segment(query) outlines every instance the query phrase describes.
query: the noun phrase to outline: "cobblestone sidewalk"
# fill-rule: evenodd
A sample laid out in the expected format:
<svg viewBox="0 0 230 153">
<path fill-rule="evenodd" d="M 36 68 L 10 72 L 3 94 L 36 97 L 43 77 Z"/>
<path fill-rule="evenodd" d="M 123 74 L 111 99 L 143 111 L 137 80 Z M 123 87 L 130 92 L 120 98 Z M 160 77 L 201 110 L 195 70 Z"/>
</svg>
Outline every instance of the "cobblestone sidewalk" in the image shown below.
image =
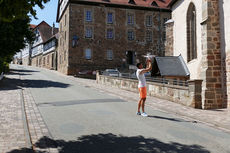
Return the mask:
<svg viewBox="0 0 230 153">
<path fill-rule="evenodd" d="M 49 148 L 45 147 L 48 142 L 46 142 L 47 138 L 52 138 L 50 134 L 46 125 L 45 124 L 32 96 L 29 88 L 22 88 L 20 85 L 20 80 L 24 78 L 18 75 L 6 75 L 6 78 L 0 82 L 0 142 L 0 153 L 58 153 L 58 149 Z M 23 113 L 25 115 L 23 118 Z"/>
<path fill-rule="evenodd" d="M 13 85 L 9 85 L 9 82 L 13 80 L 19 79 L 19 76 L 11 76 L 11 80 L 7 80 L 5 79 L 0 82 L 0 130 L 0 153 L 4 153 L 16 149 L 25 148 L 29 148 L 28 143 L 26 139 L 23 121 L 22 110 L 21 100 L 20 95 L 20 89 Z"/>
</svg>

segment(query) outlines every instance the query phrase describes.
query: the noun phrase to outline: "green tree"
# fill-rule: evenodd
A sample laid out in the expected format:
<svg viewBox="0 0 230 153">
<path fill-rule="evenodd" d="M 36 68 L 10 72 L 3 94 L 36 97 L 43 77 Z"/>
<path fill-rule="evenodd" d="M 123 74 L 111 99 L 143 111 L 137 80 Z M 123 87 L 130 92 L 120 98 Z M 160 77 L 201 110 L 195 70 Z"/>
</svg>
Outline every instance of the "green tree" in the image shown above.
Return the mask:
<svg viewBox="0 0 230 153">
<path fill-rule="evenodd" d="M 19 19 L 27 17 L 29 15 L 31 15 L 36 18 L 36 10 L 34 10 L 34 8 L 37 4 L 42 10 L 44 7 L 43 3 L 46 3 L 51 0 L 0 0 L 0 19 L 2 19 L 4 21 L 10 22 L 16 19 Z"/>
<path fill-rule="evenodd" d="M 37 18 L 36 17 L 36 10 L 34 10 L 34 8 L 37 4 L 42 10 L 44 7 L 43 3 L 46 3 L 50 0 L 0 0 L 0 73 L 5 70 L 7 70 L 7 63 L 9 63 L 14 55 L 18 52 L 25 47 L 26 44 L 32 42 L 34 38 L 34 34 L 33 33 L 30 29 L 30 25 L 31 17 Z"/>
<path fill-rule="evenodd" d="M 5 57 L 12 56 L 21 49 L 25 47 L 26 43 L 29 43 L 33 41 L 34 36 L 33 32 L 29 29 L 29 24 L 30 20 L 28 16 L 27 18 L 22 19 L 18 19 L 14 20 L 11 22 L 5 22 L 0 20 L 0 48 L 1 52 L 0 53 L 0 57 Z"/>
</svg>

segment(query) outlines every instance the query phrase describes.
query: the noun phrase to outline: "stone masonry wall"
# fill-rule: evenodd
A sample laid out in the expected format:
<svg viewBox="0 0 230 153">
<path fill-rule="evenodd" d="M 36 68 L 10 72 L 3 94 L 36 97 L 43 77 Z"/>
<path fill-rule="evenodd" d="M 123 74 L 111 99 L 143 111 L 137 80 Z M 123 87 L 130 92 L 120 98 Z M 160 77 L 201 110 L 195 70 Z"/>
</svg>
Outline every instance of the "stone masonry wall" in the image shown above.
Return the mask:
<svg viewBox="0 0 230 153">
<path fill-rule="evenodd" d="M 229 108 L 230 108 L 230 49 L 228 52 L 227 50 L 226 57 L 226 62 L 225 60 L 226 64 L 226 75 L 225 73 L 226 77 L 226 80 L 225 78 L 226 84 L 226 86 L 227 90 L 226 88 L 227 93 L 225 94 L 227 94 L 226 99 L 226 107 Z"/>
<path fill-rule="evenodd" d="M 29 56 L 22 58 L 22 64 L 27 66 L 28 64 L 29 66 Z"/>
<path fill-rule="evenodd" d="M 33 57 L 32 56 L 31 62 L 32 60 L 31 64 L 32 62 L 32 66 L 38 67 L 42 67 L 42 55 L 41 54 Z"/>
<path fill-rule="evenodd" d="M 58 50 L 58 56 L 57 54 L 58 62 L 58 66 L 57 70 L 62 73 L 67 74 L 69 74 L 68 70 L 69 64 L 69 52 L 68 54 L 69 42 L 70 44 L 72 43 L 69 39 L 69 27 L 70 21 L 69 6 L 68 6 L 61 19 L 59 23 L 59 33 Z M 74 28 L 78 29 L 78 27 L 76 27 Z"/>
<path fill-rule="evenodd" d="M 189 87 L 185 87 L 174 85 L 157 83 L 151 82 L 147 82 L 147 94 L 150 96 L 158 97 L 159 98 L 168 100 L 184 105 L 195 108 L 201 108 L 201 85 L 202 81 L 198 80 L 194 80 L 189 82 Z M 97 83 L 119 88 L 135 92 L 138 92 L 138 81 L 136 80 L 120 78 L 115 77 L 105 76 L 97 74 Z"/>
<path fill-rule="evenodd" d="M 223 108 L 225 104 L 224 103 L 223 94 L 222 96 L 221 71 L 221 61 L 220 40 L 220 32 L 219 17 L 219 13 L 218 0 L 202 0 L 202 16 L 203 20 L 202 25 L 202 67 L 201 78 L 203 79 L 202 90 L 202 105 L 203 109 L 208 109 Z"/>
<path fill-rule="evenodd" d="M 158 55 L 162 55 L 164 54 L 162 50 L 164 49 L 162 42 L 163 28 L 163 20 L 166 18 L 170 19 L 170 13 L 168 12 L 151 11 L 143 10 L 131 9 L 119 8 L 104 6 L 85 5 L 79 4 L 70 4 L 67 10 L 63 16 L 61 20 L 60 24 L 62 24 L 62 34 L 67 29 L 68 40 L 67 39 L 63 46 L 63 37 L 59 39 L 59 55 L 64 56 L 67 54 L 68 58 L 68 63 L 60 64 L 59 67 L 60 72 L 71 74 L 75 74 L 81 70 L 102 70 L 108 68 L 112 68 L 121 67 L 126 63 L 127 51 L 132 51 L 135 55 L 134 64 L 138 61 L 145 62 L 145 58 L 142 56 L 148 52 Z M 84 19 L 84 12 L 87 8 L 93 11 L 93 23 L 86 23 Z M 126 16 L 128 12 L 135 13 L 135 22 L 134 26 L 127 25 Z M 85 35 L 84 31 L 87 26 L 93 27 L 93 39 L 85 39 Z M 114 12 L 114 24 L 106 24 L 106 15 L 108 11 Z M 146 27 L 145 22 L 145 17 L 149 14 L 153 16 L 153 25 L 149 27 Z M 111 27 L 114 31 L 114 39 L 110 40 L 106 38 L 106 30 Z M 135 36 L 134 40 L 132 41 L 127 40 L 127 31 L 130 29 L 134 30 Z M 92 52 L 92 58 L 89 60 L 85 59 L 85 52 L 84 52 L 86 48 L 90 48 Z M 68 10 L 69 12 L 69 29 L 64 27 L 63 25 L 65 14 L 68 16 Z M 146 30 L 152 31 L 152 41 L 147 43 L 146 39 Z M 113 60 L 107 60 L 107 50 L 113 50 Z M 72 40 L 74 36 L 78 36 L 78 43 L 76 47 L 72 47 Z M 70 45 L 66 45 L 67 42 Z M 158 48 L 161 47 L 161 50 Z M 60 56 L 59 59 L 60 62 Z"/>
<path fill-rule="evenodd" d="M 43 60 L 42 67 L 49 69 L 54 69 L 55 52 L 50 52 L 50 53 L 43 55 Z"/>
<path fill-rule="evenodd" d="M 165 50 L 165 56 L 173 56 L 173 46 L 174 42 L 173 29 L 174 23 L 172 19 L 170 22 L 169 20 L 166 24 L 166 35 Z"/>
</svg>

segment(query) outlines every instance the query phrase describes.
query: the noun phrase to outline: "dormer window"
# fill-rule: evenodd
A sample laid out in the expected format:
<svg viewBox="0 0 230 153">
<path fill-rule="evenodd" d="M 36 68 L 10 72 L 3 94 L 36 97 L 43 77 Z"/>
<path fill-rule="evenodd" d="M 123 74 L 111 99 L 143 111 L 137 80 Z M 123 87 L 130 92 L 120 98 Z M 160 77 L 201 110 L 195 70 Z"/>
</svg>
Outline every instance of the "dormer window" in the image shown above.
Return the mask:
<svg viewBox="0 0 230 153">
<path fill-rule="evenodd" d="M 136 4 L 134 0 L 129 0 L 129 2 L 127 3 L 132 4 Z"/>
<path fill-rule="evenodd" d="M 154 1 L 153 1 L 151 5 L 157 7 L 159 7 L 157 3 Z"/>
</svg>

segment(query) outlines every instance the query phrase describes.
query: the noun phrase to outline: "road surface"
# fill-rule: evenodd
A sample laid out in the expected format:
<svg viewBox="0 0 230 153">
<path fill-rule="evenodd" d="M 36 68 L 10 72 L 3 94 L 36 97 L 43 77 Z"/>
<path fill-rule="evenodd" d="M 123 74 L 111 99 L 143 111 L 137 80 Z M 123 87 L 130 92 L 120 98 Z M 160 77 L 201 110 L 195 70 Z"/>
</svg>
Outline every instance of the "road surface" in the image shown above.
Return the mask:
<svg viewBox="0 0 230 153">
<path fill-rule="evenodd" d="M 34 99 L 49 130 L 54 140 L 60 148 L 61 152 L 94 153 L 142 153 L 165 152 L 179 152 L 183 153 L 196 152 L 206 153 L 210 152 L 221 153 L 230 153 L 230 134 L 213 128 L 206 125 L 181 118 L 181 117 L 166 113 L 147 107 L 146 111 L 150 116 L 146 118 L 136 115 L 136 111 L 137 103 L 133 101 L 128 101 L 115 96 L 82 84 L 76 81 L 69 79 L 51 71 L 37 68 L 22 66 L 13 66 L 13 68 L 20 73 L 25 87 L 30 89 Z"/>
</svg>

